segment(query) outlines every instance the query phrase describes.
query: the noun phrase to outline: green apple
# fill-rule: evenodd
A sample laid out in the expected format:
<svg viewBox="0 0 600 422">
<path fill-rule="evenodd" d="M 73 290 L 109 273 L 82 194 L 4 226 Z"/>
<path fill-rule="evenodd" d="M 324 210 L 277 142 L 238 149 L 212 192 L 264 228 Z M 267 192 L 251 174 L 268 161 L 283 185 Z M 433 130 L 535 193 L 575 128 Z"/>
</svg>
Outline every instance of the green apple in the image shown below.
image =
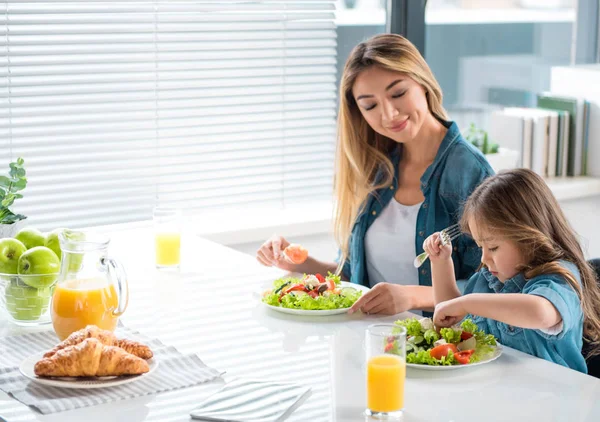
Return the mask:
<svg viewBox="0 0 600 422">
<path fill-rule="evenodd" d="M 59 260 L 62 259 L 62 253 L 59 238 L 59 234 L 66 230 L 65 228 L 58 228 L 46 234 L 45 243 L 43 246 L 45 246 L 52 250 L 58 256 Z"/>
<path fill-rule="evenodd" d="M 18 270 L 18 262 L 21 255 L 26 252 L 27 248 L 23 243 L 16 239 L 12 238 L 4 238 L 0 240 L 0 273 L 11 274 L 17 274 Z"/>
<path fill-rule="evenodd" d="M 22 229 L 16 234 L 15 238 L 20 241 L 29 249 L 39 246 L 45 246 L 45 237 L 43 233 L 35 228 L 28 227 Z"/>
<path fill-rule="evenodd" d="M 31 287 L 42 289 L 51 286 L 57 279 L 60 268 L 60 261 L 56 254 L 49 248 L 42 246 L 38 246 L 28 250 L 19 257 L 18 268 L 18 272 L 23 282 Z"/>
<path fill-rule="evenodd" d="M 7 283 L 5 291 L 6 308 L 9 313 L 15 320 L 28 321 L 37 320 L 47 311 L 52 293 L 52 288 L 38 289 L 30 287 L 20 281 L 17 276 Z"/>
</svg>

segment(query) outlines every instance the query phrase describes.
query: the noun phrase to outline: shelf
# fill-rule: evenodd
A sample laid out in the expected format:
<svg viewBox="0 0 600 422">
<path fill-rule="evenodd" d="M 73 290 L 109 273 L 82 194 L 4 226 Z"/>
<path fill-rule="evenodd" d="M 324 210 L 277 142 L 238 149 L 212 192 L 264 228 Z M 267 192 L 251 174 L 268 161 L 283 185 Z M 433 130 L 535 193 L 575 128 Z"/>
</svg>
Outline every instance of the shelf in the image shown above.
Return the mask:
<svg viewBox="0 0 600 422">
<path fill-rule="evenodd" d="M 556 198 L 560 201 L 583 198 L 600 195 L 600 178 L 583 176 L 581 177 L 563 177 L 545 179 Z"/>
<path fill-rule="evenodd" d="M 549 10 L 539 9 L 521 9 L 517 8 L 495 9 L 473 9 L 451 8 L 436 8 L 426 11 L 426 25 L 494 24 L 529 23 L 562 23 L 575 22 L 576 13 L 574 9 L 553 9 Z M 344 9 L 336 11 L 336 22 L 338 26 L 351 26 L 355 25 L 372 26 L 382 26 L 386 24 L 386 12 L 382 9 Z"/>
</svg>

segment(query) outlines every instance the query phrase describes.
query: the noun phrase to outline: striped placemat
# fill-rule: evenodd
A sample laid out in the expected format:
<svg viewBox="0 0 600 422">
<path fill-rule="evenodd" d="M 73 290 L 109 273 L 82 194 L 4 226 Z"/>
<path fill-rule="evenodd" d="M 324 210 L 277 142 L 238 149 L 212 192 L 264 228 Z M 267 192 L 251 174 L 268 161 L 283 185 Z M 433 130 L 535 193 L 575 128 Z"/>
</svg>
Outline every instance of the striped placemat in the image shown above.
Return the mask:
<svg viewBox="0 0 600 422">
<path fill-rule="evenodd" d="M 43 414 L 47 414 L 69 410 L 178 389 L 192 386 L 212 380 L 220 376 L 221 372 L 206 366 L 197 355 L 184 355 L 173 347 L 164 345 L 158 339 L 149 339 L 138 332 L 124 327 L 118 327 L 116 334 L 120 337 L 140 341 L 150 346 L 159 365 L 156 371 L 133 382 L 108 388 L 92 389 L 75 389 L 45 386 L 30 380 L 20 373 L 19 366 L 22 360 L 33 354 L 51 349 L 57 342 L 54 332 L 33 333 L 3 338 L 0 347 L 0 389 L 22 403 L 31 407 Z"/>
</svg>

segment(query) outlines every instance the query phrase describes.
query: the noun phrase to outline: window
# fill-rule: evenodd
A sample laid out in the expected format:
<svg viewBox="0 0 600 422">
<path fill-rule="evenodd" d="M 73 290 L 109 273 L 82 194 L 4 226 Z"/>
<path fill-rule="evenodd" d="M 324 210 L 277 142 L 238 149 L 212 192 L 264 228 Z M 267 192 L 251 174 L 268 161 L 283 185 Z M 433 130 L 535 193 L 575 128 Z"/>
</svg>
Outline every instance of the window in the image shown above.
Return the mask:
<svg viewBox="0 0 600 422">
<path fill-rule="evenodd" d="M 336 38 L 334 2 L 321 0 L 211 1 L 178 0 L 130 1 L 7 1 L 0 5 L 0 148 L 0 158 L 8 169 L 8 160 L 23 156 L 30 180 L 23 199 L 16 202 L 15 210 L 29 216 L 29 223 L 45 229 L 61 226 L 79 227 L 150 219 L 152 207 L 155 203 L 177 205 L 189 212 L 244 206 L 292 207 L 297 202 L 331 197 L 335 140 L 336 72 Z"/>
<path fill-rule="evenodd" d="M 465 130 L 471 121 L 486 128 L 490 110 L 511 106 L 535 107 L 537 93 L 549 90 L 551 66 L 567 65 L 571 62 L 573 34 L 576 20 L 576 0 L 432 0 L 427 3 L 426 15 L 425 57 L 437 78 L 444 93 L 444 104 L 452 117 Z"/>
</svg>

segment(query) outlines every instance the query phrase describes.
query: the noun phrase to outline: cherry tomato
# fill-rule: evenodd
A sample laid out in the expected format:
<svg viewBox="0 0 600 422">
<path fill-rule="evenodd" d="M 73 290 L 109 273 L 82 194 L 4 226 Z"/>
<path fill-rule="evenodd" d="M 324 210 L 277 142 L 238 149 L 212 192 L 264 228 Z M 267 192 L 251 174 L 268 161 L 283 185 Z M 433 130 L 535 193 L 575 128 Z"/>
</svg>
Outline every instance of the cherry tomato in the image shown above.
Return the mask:
<svg viewBox="0 0 600 422">
<path fill-rule="evenodd" d="M 291 263 L 296 264 L 301 264 L 305 262 L 308 257 L 308 250 L 298 244 L 291 244 L 284 249 L 283 253 Z"/>
<path fill-rule="evenodd" d="M 465 331 L 462 331 L 461 336 L 461 340 L 463 341 L 468 339 L 474 336 L 470 333 Z"/>
<path fill-rule="evenodd" d="M 431 356 L 436 359 L 441 360 L 442 358 L 447 356 L 449 350 L 453 352 L 453 353 L 457 353 L 458 351 L 457 347 L 453 344 L 442 344 L 433 348 L 429 351 L 430 355 Z"/>
<path fill-rule="evenodd" d="M 461 364 L 467 364 L 470 362 L 470 358 L 471 356 L 474 352 L 474 350 L 468 350 L 460 352 L 454 353 L 454 358 Z"/>
</svg>

